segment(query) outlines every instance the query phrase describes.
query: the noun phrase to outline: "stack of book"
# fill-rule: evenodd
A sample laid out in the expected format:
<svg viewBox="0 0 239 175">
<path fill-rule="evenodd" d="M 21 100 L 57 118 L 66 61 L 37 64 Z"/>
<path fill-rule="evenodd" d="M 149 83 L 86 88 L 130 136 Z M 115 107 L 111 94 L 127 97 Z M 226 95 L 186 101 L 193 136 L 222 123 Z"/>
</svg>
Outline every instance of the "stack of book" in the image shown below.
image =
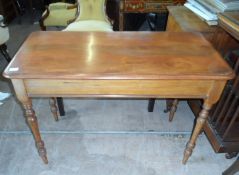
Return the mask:
<svg viewBox="0 0 239 175">
<path fill-rule="evenodd" d="M 208 25 L 217 25 L 217 19 L 218 21 L 217 14 L 222 12 L 227 11 L 239 10 L 239 0 L 187 0 L 187 2 L 183 5 L 185 6 L 192 11 L 202 19 L 206 21 Z"/>
</svg>

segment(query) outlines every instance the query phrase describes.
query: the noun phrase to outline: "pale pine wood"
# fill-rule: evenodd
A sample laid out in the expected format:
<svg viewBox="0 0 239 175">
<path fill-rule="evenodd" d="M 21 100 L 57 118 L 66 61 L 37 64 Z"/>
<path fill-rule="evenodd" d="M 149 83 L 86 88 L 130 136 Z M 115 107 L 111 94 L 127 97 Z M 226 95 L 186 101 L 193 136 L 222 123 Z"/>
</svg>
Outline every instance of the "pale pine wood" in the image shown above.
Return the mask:
<svg viewBox="0 0 239 175">
<path fill-rule="evenodd" d="M 36 32 L 29 36 L 16 55 L 13 60 L 4 71 L 4 76 L 11 79 L 18 98 L 21 102 L 27 112 L 27 118 L 33 119 L 29 124 L 33 132 L 41 156 L 46 164 L 47 160 L 46 153 L 43 142 L 41 140 L 36 118 L 31 105 L 29 97 L 35 96 L 44 97 L 56 97 L 60 96 L 75 97 L 106 97 L 163 98 L 198 98 L 204 100 L 204 108 L 199 117 L 194 130 L 185 150 L 183 162 L 185 164 L 193 150 L 198 136 L 206 121 L 208 111 L 211 107 L 219 98 L 227 80 L 233 78 L 234 74 L 232 70 L 212 47 L 201 35 L 193 33 L 173 33 L 167 32 L 163 33 L 135 32 L 118 32 L 114 33 L 90 32 Z"/>
<path fill-rule="evenodd" d="M 42 141 L 41 136 L 39 130 L 37 119 L 35 112 L 32 107 L 32 104 L 31 99 L 28 98 L 24 84 L 23 80 L 19 79 L 12 79 L 12 84 L 13 82 L 14 89 L 19 100 L 22 104 L 24 111 L 25 109 L 26 121 L 34 137 L 36 146 L 39 154 L 43 161 L 43 162 L 47 164 L 48 162 L 46 150 L 44 146 L 44 142 Z"/>
<path fill-rule="evenodd" d="M 81 96 L 83 95 L 100 96 L 100 95 L 109 97 L 114 95 L 132 97 L 136 96 L 140 97 L 153 96 L 161 98 L 168 98 L 177 96 L 179 98 L 195 97 L 196 98 L 203 98 L 207 97 L 208 89 L 213 85 L 211 80 L 154 80 L 70 80 L 32 79 L 25 79 L 25 84 L 29 96 L 48 96 L 52 95 L 57 97 L 58 96 Z M 170 89 L 167 87 L 171 87 Z M 184 89 L 187 88 L 187 90 Z"/>
</svg>

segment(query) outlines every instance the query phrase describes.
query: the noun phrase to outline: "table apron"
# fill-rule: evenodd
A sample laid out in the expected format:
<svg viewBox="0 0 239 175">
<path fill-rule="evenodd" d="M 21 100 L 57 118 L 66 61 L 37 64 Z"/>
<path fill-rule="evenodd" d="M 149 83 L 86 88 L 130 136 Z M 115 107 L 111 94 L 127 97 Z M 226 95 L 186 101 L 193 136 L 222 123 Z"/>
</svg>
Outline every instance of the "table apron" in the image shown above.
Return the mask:
<svg viewBox="0 0 239 175">
<path fill-rule="evenodd" d="M 214 81 L 210 80 L 64 80 L 42 79 L 25 79 L 24 83 L 28 96 L 69 96 L 69 97 L 73 96 L 77 97 L 86 96 L 92 96 L 101 97 L 99 96 L 115 97 L 119 96 L 126 97 L 146 97 L 171 98 L 169 97 L 178 98 L 206 98 L 211 88 Z"/>
</svg>

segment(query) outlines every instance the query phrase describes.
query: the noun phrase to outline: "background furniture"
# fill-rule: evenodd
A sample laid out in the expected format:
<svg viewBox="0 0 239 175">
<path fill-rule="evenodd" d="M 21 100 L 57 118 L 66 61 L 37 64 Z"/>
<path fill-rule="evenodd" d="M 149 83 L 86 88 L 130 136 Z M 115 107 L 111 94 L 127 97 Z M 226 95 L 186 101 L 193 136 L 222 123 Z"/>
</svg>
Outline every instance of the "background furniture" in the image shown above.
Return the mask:
<svg viewBox="0 0 239 175">
<path fill-rule="evenodd" d="M 150 12 L 158 13 L 162 13 L 167 12 L 167 8 L 165 8 L 169 5 L 183 4 L 186 1 L 184 0 L 174 0 L 170 1 L 166 0 L 120 0 L 120 12 L 119 17 L 120 15 L 119 24 L 119 30 L 122 31 L 124 30 L 124 14 L 127 13 L 152 13 Z"/>
<path fill-rule="evenodd" d="M 69 6 L 69 4 L 63 3 L 58 3 L 50 4 L 49 8 L 45 11 L 43 16 L 40 21 L 40 25 L 42 30 L 46 30 L 46 26 L 68 26 L 63 30 L 66 31 L 104 31 L 106 32 L 113 31 L 112 28 L 111 23 L 110 23 L 105 11 L 107 1 L 105 0 L 98 0 L 97 3 L 95 1 L 89 0 L 81 0 L 79 6 L 80 4 L 80 13 L 78 17 L 76 15 L 78 4 L 72 5 Z M 58 119 L 57 114 L 57 110 L 56 108 L 58 107 L 60 116 L 64 116 L 65 114 L 63 99 L 60 97 L 55 98 L 57 99 L 52 98 L 50 101 L 51 106 L 55 107 L 51 108 L 53 113 L 56 120 L 57 121 Z M 53 6 L 53 10 L 49 11 L 48 9 Z M 64 18 L 60 18 L 63 14 Z M 68 25 L 70 21 L 70 19 L 72 23 Z M 53 104 L 57 103 L 57 106 Z M 58 20 L 55 19 L 57 18 Z"/>
<path fill-rule="evenodd" d="M 92 0 L 80 0 L 79 8 L 80 8 L 79 16 L 70 24 L 63 30 L 66 31 L 100 31 L 109 32 L 113 31 L 112 26 L 105 12 L 107 0 L 96 0 L 98 1 Z"/>
<path fill-rule="evenodd" d="M 238 152 L 238 148 L 234 145 L 232 144 L 238 143 L 239 139 L 239 50 L 238 53 L 231 53 L 227 58 L 228 64 L 229 62 L 231 66 L 236 74 L 236 78 L 233 80 L 228 82 L 220 99 L 217 105 L 215 106 L 210 115 L 209 122 L 209 126 L 211 126 L 206 129 L 214 129 L 211 131 L 222 143 L 223 141 L 224 145 L 229 143 L 230 151 L 229 153 Z"/>
<path fill-rule="evenodd" d="M 76 4 L 72 4 L 61 2 L 57 2 L 59 3 L 55 3 L 49 4 L 49 5 L 44 12 L 39 22 L 41 29 L 42 30 L 46 30 L 46 27 L 53 27 L 57 26 L 61 27 L 65 27 L 69 25 L 69 23 L 75 20 L 77 16 L 77 10 L 78 6 L 76 2 Z"/>
<path fill-rule="evenodd" d="M 107 0 L 106 3 L 106 13 L 109 18 L 113 21 L 113 29 L 114 31 L 118 31 L 119 29 L 119 1 L 121 0 Z"/>
<path fill-rule="evenodd" d="M 43 8 L 43 0 L 0 0 L 0 15 L 2 10 L 2 14 L 7 17 L 6 20 L 7 23 L 9 23 L 16 17 L 18 18 L 18 22 L 20 25 L 21 21 L 21 17 L 24 13 L 29 12 L 30 14 L 30 22 L 33 23 L 34 21 L 35 10 L 42 10 Z M 3 3 L 1 6 L 1 2 Z M 25 15 L 24 17 L 26 17 Z"/>
<path fill-rule="evenodd" d="M 183 31 L 194 32 L 200 32 L 207 40 L 211 42 L 213 38 L 213 36 L 217 28 L 217 26 L 209 26 L 197 16 L 192 12 L 190 10 L 183 6 L 175 6 L 169 7 L 171 6 L 167 7 L 167 8 L 169 12 L 167 26 L 166 30 L 168 31 L 179 32 Z"/>
<path fill-rule="evenodd" d="M 9 23 L 17 16 L 19 16 L 19 13 L 15 3 L 16 3 L 15 0 L 0 0 L 0 14 L 4 16 L 4 22 L 8 24 Z"/>
<path fill-rule="evenodd" d="M 6 43 L 8 41 L 9 37 L 9 33 L 8 28 L 4 23 L 4 19 L 2 15 L 0 15 L 0 51 L 5 58 L 8 63 L 9 61 L 10 63 L 11 59 L 8 53 Z"/>
<path fill-rule="evenodd" d="M 222 15 L 219 15 L 219 26 L 217 27 L 213 26 L 209 26 L 189 10 L 184 7 L 168 7 L 169 13 L 168 23 L 167 28 L 168 31 L 194 31 L 202 33 L 205 38 L 210 41 L 216 50 L 221 53 L 222 56 L 225 56 L 228 52 L 239 48 L 239 44 L 236 39 L 238 36 L 238 31 L 236 22 L 238 17 L 238 12 L 228 13 L 223 14 L 228 14 L 227 18 L 227 24 L 224 22 L 222 22 Z M 212 116 L 216 117 L 215 116 L 212 111 L 210 114 L 209 120 L 206 124 L 204 128 L 205 133 L 207 136 L 215 152 L 222 153 L 229 153 L 232 155 L 236 155 L 232 153 L 239 151 L 239 133 L 237 127 L 237 132 L 233 132 L 233 131 L 229 124 L 230 120 L 228 118 L 225 126 L 225 119 L 223 124 L 224 130 L 220 133 L 216 127 L 214 126 L 213 122 L 216 118 L 212 120 Z M 201 101 L 197 100 L 189 100 L 188 103 L 196 117 L 200 111 L 202 105 Z M 234 122 L 234 130 L 236 129 L 235 126 L 239 126 L 238 124 L 238 117 Z M 223 138 L 223 134 L 225 134 L 226 128 L 228 129 L 227 138 Z M 223 122 L 221 118 L 219 123 Z M 234 118 L 231 113 L 230 117 Z M 233 112 L 227 109 L 229 112 Z M 221 117 L 224 118 L 225 116 Z"/>
<path fill-rule="evenodd" d="M 229 152 L 228 158 L 230 158 L 230 152 L 234 157 L 235 153 L 239 152 L 239 104 L 238 97 L 239 93 L 238 88 L 239 90 L 239 84 L 236 84 L 236 80 L 238 79 L 239 69 L 239 42 L 237 42 L 237 51 L 233 52 L 229 52 L 228 61 L 233 68 L 236 74 L 237 74 L 237 78 L 233 82 L 229 82 L 227 86 L 229 88 L 225 88 L 224 93 L 225 96 L 222 96 L 215 109 L 210 115 L 210 127 L 204 129 L 210 130 L 208 129 L 213 129 L 212 132 L 217 139 L 216 143 L 221 144 L 214 147 L 218 148 L 218 152 Z M 219 25 L 224 31 L 224 35 L 229 36 L 235 41 L 235 39 L 239 41 L 239 12 L 226 12 L 219 15 Z M 224 44 L 227 48 L 230 43 L 227 39 Z M 222 42 L 218 44 L 223 45 Z M 215 35 L 219 35 L 216 32 Z M 229 101 L 229 103 L 226 102 Z"/>
</svg>

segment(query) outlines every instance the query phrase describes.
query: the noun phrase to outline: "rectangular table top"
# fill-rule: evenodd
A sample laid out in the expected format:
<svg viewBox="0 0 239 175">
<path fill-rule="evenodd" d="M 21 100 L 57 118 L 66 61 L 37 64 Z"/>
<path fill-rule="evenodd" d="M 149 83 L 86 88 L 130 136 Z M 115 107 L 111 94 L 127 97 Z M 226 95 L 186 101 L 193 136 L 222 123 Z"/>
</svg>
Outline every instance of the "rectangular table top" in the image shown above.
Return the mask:
<svg viewBox="0 0 239 175">
<path fill-rule="evenodd" d="M 206 39 L 201 35 L 197 33 L 144 32 L 54 32 L 34 32 L 28 37 L 4 72 L 5 77 L 13 79 L 17 78 L 24 79 L 32 78 L 35 79 L 231 79 L 233 76 L 233 71 L 214 49 Z"/>
</svg>

